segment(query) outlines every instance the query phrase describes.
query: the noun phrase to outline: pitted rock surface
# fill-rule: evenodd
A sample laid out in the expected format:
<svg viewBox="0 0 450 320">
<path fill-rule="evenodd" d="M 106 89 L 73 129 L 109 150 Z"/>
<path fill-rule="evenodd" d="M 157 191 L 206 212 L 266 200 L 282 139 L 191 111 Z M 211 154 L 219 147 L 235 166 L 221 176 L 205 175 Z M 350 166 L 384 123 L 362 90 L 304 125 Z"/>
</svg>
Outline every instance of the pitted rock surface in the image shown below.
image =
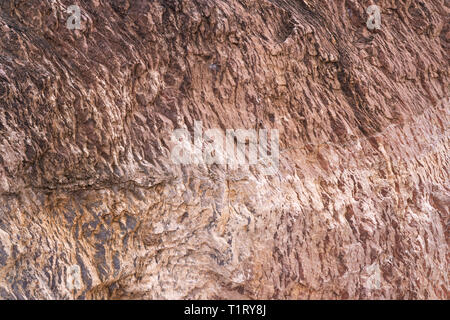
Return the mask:
<svg viewBox="0 0 450 320">
<path fill-rule="evenodd" d="M 7 0 L 0 3 L 0 293 L 2 299 L 349 299 L 448 299 L 448 274 L 449 162 L 449 1 L 379 0 L 382 18 L 381 30 L 368 31 L 366 9 L 373 2 L 362 0 L 153 0 L 69 0 Z M 279 129 L 280 141 L 280 165 L 277 175 L 264 175 L 255 167 L 231 169 L 220 165 L 175 165 L 171 160 L 171 133 L 179 127 L 193 131 L 194 121 L 202 121 L 204 129 Z M 81 30 L 67 29 L 68 6 L 76 4 L 81 8 Z"/>
</svg>

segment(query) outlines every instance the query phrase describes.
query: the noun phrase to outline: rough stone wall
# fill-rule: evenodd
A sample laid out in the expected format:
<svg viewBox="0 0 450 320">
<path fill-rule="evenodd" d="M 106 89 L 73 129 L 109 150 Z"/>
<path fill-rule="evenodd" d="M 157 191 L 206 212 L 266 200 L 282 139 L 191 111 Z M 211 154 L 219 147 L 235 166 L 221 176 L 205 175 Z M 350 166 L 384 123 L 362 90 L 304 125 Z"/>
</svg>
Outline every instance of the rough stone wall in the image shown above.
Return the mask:
<svg viewBox="0 0 450 320">
<path fill-rule="evenodd" d="M 382 10 L 381 30 L 368 31 L 366 8 L 373 2 L 362 0 L 153 0 L 5 0 L 0 3 L 0 299 L 179 299 L 183 298 L 284 299 L 448 299 L 448 273 L 449 163 L 449 1 L 375 0 Z M 277 128 L 280 133 L 280 169 L 276 175 L 264 176 L 256 167 L 232 169 L 223 166 L 175 165 L 170 160 L 171 132 L 184 126 L 192 132 L 195 120 L 202 121 L 205 128 L 238 129 Z M 68 30 L 66 8 L 74 4 L 81 6 L 82 30 Z"/>
</svg>

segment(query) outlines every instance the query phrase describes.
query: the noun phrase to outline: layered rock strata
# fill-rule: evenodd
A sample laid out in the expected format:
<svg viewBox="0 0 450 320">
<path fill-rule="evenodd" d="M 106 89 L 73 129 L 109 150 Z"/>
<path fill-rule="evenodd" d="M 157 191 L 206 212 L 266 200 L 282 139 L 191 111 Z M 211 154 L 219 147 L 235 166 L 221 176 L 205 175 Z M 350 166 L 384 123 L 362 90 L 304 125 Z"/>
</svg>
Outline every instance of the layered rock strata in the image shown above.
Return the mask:
<svg viewBox="0 0 450 320">
<path fill-rule="evenodd" d="M 449 1 L 366 0 L 184 0 L 172 1 L 116 0 L 74 1 L 65 0 L 9 0 L 0 2 L 0 298 L 5 299 L 365 299 L 448 299 L 449 136 Z M 280 147 L 279 172 L 265 176 L 258 166 L 231 168 L 225 165 L 178 165 L 171 161 L 172 132 L 179 127 L 194 132 L 194 121 L 201 121 L 204 129 L 278 129 Z M 368 30 L 366 8 L 373 3 L 381 7 L 381 28 Z M 67 28 L 68 6 L 78 5 L 81 10 L 81 30 Z"/>
</svg>

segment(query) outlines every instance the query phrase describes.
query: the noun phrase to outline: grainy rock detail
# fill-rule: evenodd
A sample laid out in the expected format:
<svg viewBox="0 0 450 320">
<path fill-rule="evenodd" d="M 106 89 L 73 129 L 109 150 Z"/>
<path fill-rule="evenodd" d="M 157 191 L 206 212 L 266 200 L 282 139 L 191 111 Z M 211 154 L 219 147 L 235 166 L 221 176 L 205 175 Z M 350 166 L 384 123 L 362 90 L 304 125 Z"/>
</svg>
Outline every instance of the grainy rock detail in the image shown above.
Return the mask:
<svg viewBox="0 0 450 320">
<path fill-rule="evenodd" d="M 376 0 L 382 11 L 381 29 L 371 31 L 366 27 L 368 0 L 320 0 L 110 0 L 81 1 L 55 0 L 8 0 L 0 2 L 0 299 L 165 299 L 198 298 L 253 299 L 448 299 L 449 138 L 449 1 Z M 278 129 L 280 134 L 280 168 L 276 175 L 266 176 L 253 167 L 232 169 L 217 165 L 175 165 L 170 161 L 171 133 L 178 128 L 193 130 L 194 121 L 202 121 L 204 128 Z M 81 30 L 70 30 L 66 26 L 69 5 L 81 7 Z"/>
</svg>

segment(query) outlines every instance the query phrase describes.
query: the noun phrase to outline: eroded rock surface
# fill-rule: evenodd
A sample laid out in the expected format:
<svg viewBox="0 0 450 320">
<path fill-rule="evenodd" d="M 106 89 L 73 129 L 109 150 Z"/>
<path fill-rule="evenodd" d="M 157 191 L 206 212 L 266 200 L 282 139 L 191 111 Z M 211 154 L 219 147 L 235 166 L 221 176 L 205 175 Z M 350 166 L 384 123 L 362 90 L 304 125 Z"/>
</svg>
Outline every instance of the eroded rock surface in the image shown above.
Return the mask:
<svg viewBox="0 0 450 320">
<path fill-rule="evenodd" d="M 0 297 L 4 299 L 164 299 L 168 298 L 355 299 L 448 299 L 449 136 L 449 2 L 442 0 L 376 0 L 382 11 L 381 30 L 368 31 L 366 8 L 373 2 L 361 0 L 184 0 L 172 1 L 116 0 L 74 1 L 63 0 L 8 0 L 0 2 Z M 192 133 L 194 121 L 202 121 L 205 128 L 238 129 L 274 128 L 280 130 L 280 172 L 269 177 L 253 167 L 232 169 L 218 165 L 176 165 L 170 161 L 172 131 L 186 126 Z M 67 6 L 79 4 L 82 16 L 81 30 L 67 29 Z"/>
</svg>

